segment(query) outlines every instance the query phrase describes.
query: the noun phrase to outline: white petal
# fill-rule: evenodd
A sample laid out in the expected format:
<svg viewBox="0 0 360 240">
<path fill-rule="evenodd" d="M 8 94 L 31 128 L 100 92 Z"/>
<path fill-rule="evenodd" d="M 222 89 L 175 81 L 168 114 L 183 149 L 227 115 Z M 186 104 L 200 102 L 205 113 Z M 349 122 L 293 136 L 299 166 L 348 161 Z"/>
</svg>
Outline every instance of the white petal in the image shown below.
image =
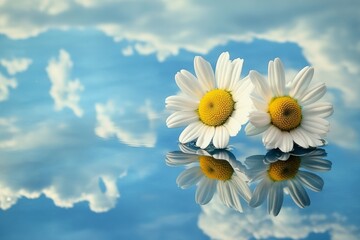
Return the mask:
<svg viewBox="0 0 360 240">
<path fill-rule="evenodd" d="M 167 127 L 172 128 L 188 125 L 189 124 L 198 121 L 199 118 L 195 111 L 178 111 L 176 112 L 175 112 L 168 117 L 166 121 Z"/>
<path fill-rule="evenodd" d="M 300 146 L 304 148 L 308 148 L 309 146 L 308 141 L 307 143 L 306 139 L 301 132 L 300 128 L 296 128 L 296 129 L 290 131 L 290 133 L 295 143 L 296 143 Z"/>
<path fill-rule="evenodd" d="M 218 148 L 222 149 L 227 147 L 229 140 L 229 134 L 227 130 L 224 126 L 219 126 L 215 128 L 215 133 L 213 139 L 213 143 L 216 148 Z"/>
<path fill-rule="evenodd" d="M 281 209 L 283 201 L 283 189 L 282 182 L 274 182 L 270 188 L 269 192 L 268 201 L 268 208 L 269 214 L 271 214 L 275 216 L 277 216 Z"/>
<path fill-rule="evenodd" d="M 299 181 L 297 179 L 293 179 L 288 181 L 288 186 L 290 194 L 295 203 L 300 207 L 303 208 L 310 205 L 310 199 L 306 191 Z"/>
<path fill-rule="evenodd" d="M 310 189 L 317 192 L 321 191 L 323 187 L 324 183 L 323 179 L 317 175 L 313 173 L 302 171 L 298 171 L 297 176 L 298 177 L 300 182 Z"/>
<path fill-rule="evenodd" d="M 223 52 L 219 57 L 216 66 L 216 71 L 215 75 L 217 83 L 217 87 L 221 89 L 228 89 L 230 85 L 231 81 L 232 67 L 231 61 L 229 60 L 229 56 L 230 57 L 228 52 Z"/>
<path fill-rule="evenodd" d="M 196 166 L 196 167 L 189 168 L 180 173 L 176 180 L 177 185 L 183 189 L 189 188 L 190 187 L 198 183 L 203 176 L 204 176 L 202 172 L 201 171 L 200 167 Z"/>
<path fill-rule="evenodd" d="M 256 127 L 260 128 L 269 124 L 270 124 L 271 120 L 269 113 L 260 111 L 254 111 L 249 114 L 249 121 Z"/>
<path fill-rule="evenodd" d="M 198 56 L 194 58 L 194 66 L 195 72 L 197 76 L 201 87 L 207 91 L 211 90 L 215 88 L 215 78 L 213 70 L 210 63 L 203 59 L 202 57 Z"/>
<path fill-rule="evenodd" d="M 230 116 L 228 120 L 224 125 L 225 128 L 227 129 L 230 136 L 233 137 L 237 135 L 241 128 L 241 125 L 238 120 Z"/>
<path fill-rule="evenodd" d="M 265 112 L 268 112 L 268 103 L 267 103 L 262 99 L 258 97 L 255 95 L 251 94 L 250 97 L 252 101 L 252 102 L 257 110 Z"/>
<path fill-rule="evenodd" d="M 269 128 L 270 125 L 259 128 L 256 127 L 249 122 L 246 126 L 245 129 L 246 135 L 251 136 L 259 134 L 265 131 Z"/>
<path fill-rule="evenodd" d="M 296 75 L 292 83 L 291 89 L 289 93 L 290 96 L 296 99 L 304 93 L 308 87 L 312 79 L 314 73 L 314 69 L 311 67 L 305 67 Z"/>
<path fill-rule="evenodd" d="M 315 102 L 317 103 L 310 104 L 303 107 L 302 110 L 303 115 L 306 115 L 312 117 L 312 116 L 321 118 L 325 118 L 333 114 L 333 107 L 331 103 L 325 102 Z"/>
<path fill-rule="evenodd" d="M 230 85 L 228 89 L 233 89 L 235 85 L 239 80 L 240 82 L 240 77 L 242 70 L 242 68 L 244 60 L 239 58 L 236 58 L 232 63 L 232 68 L 233 68 L 232 72 Z"/>
<path fill-rule="evenodd" d="M 293 140 L 290 133 L 285 131 L 283 131 L 281 135 L 281 138 L 283 139 L 279 139 L 278 143 L 277 141 L 278 147 L 282 152 L 290 152 L 293 148 Z"/>
<path fill-rule="evenodd" d="M 200 131 L 204 126 L 205 125 L 200 122 L 196 122 L 189 124 L 182 132 L 179 137 L 179 141 L 182 143 L 187 143 L 195 139 L 199 136 L 201 132 Z"/>
<path fill-rule="evenodd" d="M 268 129 L 264 134 L 262 139 L 265 146 L 268 145 L 275 145 L 278 140 L 282 138 L 282 131 L 280 130 L 276 127 L 272 125 L 270 125 Z"/>
<path fill-rule="evenodd" d="M 285 93 L 285 75 L 284 68 L 280 59 L 278 58 L 277 57 L 274 61 L 274 68 L 275 80 L 276 92 L 278 96 L 283 96 Z"/>
<path fill-rule="evenodd" d="M 177 73 L 175 76 L 176 84 L 178 85 L 182 92 L 191 97 L 193 97 L 200 100 L 203 95 L 203 91 L 200 86 L 198 82 L 195 77 L 191 78 L 187 77 L 189 76 L 182 73 L 186 70 L 182 70 L 182 71 Z"/>
<path fill-rule="evenodd" d="M 251 81 L 249 77 L 250 76 L 248 76 L 243 79 L 236 82 L 235 83 L 232 89 L 231 88 L 234 101 L 238 102 L 245 101 L 245 102 L 250 101 L 250 97 L 249 96 L 253 90 L 254 88 L 254 86 Z"/>
<path fill-rule="evenodd" d="M 301 127 L 307 131 L 312 133 L 321 134 L 326 134 L 329 130 L 329 123 L 327 120 L 320 118 L 303 118 L 302 122 L 301 123 Z"/>
<path fill-rule="evenodd" d="M 241 124 L 239 125 L 245 124 L 249 119 L 249 115 L 250 109 L 249 109 L 246 107 L 239 107 L 239 105 L 236 105 L 237 109 L 234 110 L 231 116 L 233 118 Z"/>
<path fill-rule="evenodd" d="M 196 145 L 201 148 L 203 149 L 207 147 L 210 143 L 214 135 L 215 129 L 215 127 L 209 126 L 205 126 L 199 136 L 196 142 Z"/>
<path fill-rule="evenodd" d="M 166 108 L 171 110 L 180 111 L 189 111 L 196 110 L 198 107 L 199 101 L 196 100 L 185 96 L 175 95 L 176 96 L 171 96 L 166 98 L 165 102 L 166 104 Z"/>
<path fill-rule="evenodd" d="M 309 146 L 313 147 L 322 146 L 323 144 L 318 135 L 314 133 L 310 133 L 310 132 L 306 130 L 300 125 L 300 127 L 298 127 L 298 133 L 301 134 L 304 139 L 305 139 Z"/>
<path fill-rule="evenodd" d="M 285 91 L 285 76 L 284 69 L 281 62 L 279 58 L 277 58 L 273 61 L 270 61 L 268 65 L 268 76 L 270 84 L 270 88 L 271 88 L 274 95 L 275 96 L 283 96 Z"/>
<path fill-rule="evenodd" d="M 203 204 L 207 204 L 212 198 L 216 189 L 216 181 L 214 180 L 208 179 L 207 177 L 203 177 L 200 181 L 197 188 L 195 196 L 195 199 L 196 203 L 203 205 Z"/>
<path fill-rule="evenodd" d="M 271 181 L 268 179 L 266 178 L 258 184 L 255 189 L 249 204 L 252 207 L 257 207 L 261 205 L 263 203 L 267 196 L 271 185 Z"/>
<path fill-rule="evenodd" d="M 310 89 L 304 94 L 300 97 L 298 99 L 300 105 L 305 105 L 313 103 L 322 98 L 325 93 L 326 93 L 326 87 L 324 83 L 320 83 L 312 88 L 313 89 Z"/>
<path fill-rule="evenodd" d="M 267 83 L 265 78 L 263 77 L 257 72 L 253 70 L 251 70 L 249 74 L 249 76 L 255 88 L 255 90 L 261 98 L 262 97 L 268 103 L 272 96 L 268 83 Z"/>
</svg>

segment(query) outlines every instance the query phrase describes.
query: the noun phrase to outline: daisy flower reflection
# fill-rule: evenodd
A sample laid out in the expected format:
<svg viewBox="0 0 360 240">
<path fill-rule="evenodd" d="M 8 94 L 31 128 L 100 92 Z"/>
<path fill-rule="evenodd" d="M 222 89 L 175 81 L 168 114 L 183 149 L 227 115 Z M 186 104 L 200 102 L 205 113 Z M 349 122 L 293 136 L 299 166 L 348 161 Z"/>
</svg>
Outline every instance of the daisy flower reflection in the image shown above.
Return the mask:
<svg viewBox="0 0 360 240">
<path fill-rule="evenodd" d="M 315 70 L 311 67 L 305 67 L 297 74 L 292 82 L 287 83 L 285 79 L 285 74 L 283 65 L 278 57 L 274 61 L 270 61 L 268 65 L 268 82 L 257 71 L 250 71 L 250 78 L 255 87 L 254 92 L 250 95 L 256 109 L 249 114 L 249 122 L 245 129 L 248 136 L 263 133 L 263 143 L 267 149 L 278 148 L 284 152 L 290 152 L 293 148 L 294 142 L 303 148 L 314 147 L 324 145 L 323 139 L 329 130 L 329 122 L 324 119 L 333 113 L 333 108 L 331 104 L 327 102 L 317 102 L 326 93 L 326 87 L 324 83 L 321 83 L 309 86 Z"/>
<path fill-rule="evenodd" d="M 242 212 L 243 210 L 240 200 L 240 197 L 249 202 L 251 197 L 251 193 L 247 183 L 247 178 L 244 173 L 245 167 L 238 161 L 236 159 L 232 153 L 226 150 L 213 149 L 204 150 L 186 145 L 179 145 L 181 150 L 168 153 L 166 157 L 166 162 L 168 166 L 185 166 L 188 168 L 180 174 L 176 181 L 179 187 L 186 189 L 193 185 L 197 185 L 195 199 L 196 203 L 203 205 L 208 203 L 213 197 L 216 190 L 222 202 L 227 206 Z"/>
<path fill-rule="evenodd" d="M 332 165 L 330 161 L 323 159 L 326 155 L 325 150 L 317 148 L 307 149 L 296 147 L 291 153 L 283 153 L 278 150 L 269 151 L 266 156 L 260 155 L 255 155 L 247 158 L 246 163 L 249 168 L 247 172 L 251 182 L 255 182 L 260 180 L 254 191 L 251 199 L 249 205 L 253 207 L 258 207 L 268 198 L 268 212 L 276 216 L 280 211 L 283 201 L 283 194 L 284 190 L 289 193 L 294 202 L 300 207 L 303 208 L 310 205 L 310 199 L 304 187 L 304 186 L 312 190 L 317 192 L 321 191 L 324 183 L 322 179 L 315 174 L 308 171 L 300 170 L 300 168 L 306 169 L 312 171 L 329 171 Z"/>
<path fill-rule="evenodd" d="M 240 81 L 240 76 L 243 64 L 243 60 L 238 58 L 232 61 L 229 58 L 229 53 L 225 52 L 219 56 L 216 66 L 215 75 L 209 62 L 205 61 L 202 57 L 198 56 L 194 58 L 194 65 L 196 76 L 185 70 L 182 70 L 175 75 L 176 83 L 182 92 L 179 95 L 171 96 L 165 100 L 167 109 L 175 111 L 167 118 L 166 123 L 169 128 L 186 126 L 178 138 L 181 143 L 187 143 L 196 140 L 197 147 L 206 148 L 212 142 L 216 148 L 225 148 L 228 144 L 230 136 L 236 136 L 240 130 L 242 125 L 248 121 L 248 114 L 250 110 L 251 103 L 249 95 L 253 88 L 250 80 L 246 78 Z"/>
</svg>

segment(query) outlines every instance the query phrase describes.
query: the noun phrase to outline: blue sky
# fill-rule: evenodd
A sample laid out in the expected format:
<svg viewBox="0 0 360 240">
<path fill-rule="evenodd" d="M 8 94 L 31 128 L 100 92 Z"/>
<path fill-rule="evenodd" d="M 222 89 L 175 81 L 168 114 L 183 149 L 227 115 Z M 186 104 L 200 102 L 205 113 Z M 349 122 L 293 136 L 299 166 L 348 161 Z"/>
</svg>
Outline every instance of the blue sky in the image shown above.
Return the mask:
<svg viewBox="0 0 360 240">
<path fill-rule="evenodd" d="M 0 235 L 7 239 L 47 239 L 55 233 L 59 238 L 84 239 L 122 239 L 134 236 L 142 239 L 187 238 L 203 239 L 214 238 L 226 239 L 277 238 L 316 238 L 317 234 L 333 239 L 356 238 L 359 234 L 359 187 L 359 126 L 360 59 L 358 3 L 354 1 L 337 1 L 295 2 L 290 5 L 283 1 L 245 3 L 196 1 L 132 1 L 96 0 L 56 1 L 46 0 L 20 1 L 0 0 Z M 177 150 L 177 139 L 182 129 L 167 129 L 164 121 L 169 114 L 165 109 L 164 99 L 179 92 L 174 80 L 175 73 L 183 68 L 193 72 L 193 57 L 200 54 L 214 66 L 219 54 L 228 50 L 232 59 L 239 57 L 245 59 L 242 76 L 246 76 L 252 68 L 266 75 L 268 61 L 280 56 L 290 78 L 306 65 L 315 67 L 314 81 L 325 82 L 329 90 L 324 98 L 333 103 L 335 112 L 330 118 L 331 128 L 326 149 L 334 168 L 329 172 L 319 174 L 326 183 L 322 193 L 309 192 L 313 204 L 307 209 L 299 209 L 290 201 L 285 202 L 284 210 L 276 219 L 266 215 L 265 209 L 247 210 L 243 215 L 225 208 L 214 199 L 208 206 L 197 206 L 194 201 L 194 188 L 183 191 L 176 186 L 175 179 L 183 169 L 166 167 L 164 158 L 167 152 Z M 259 137 L 247 137 L 242 130 L 239 135 L 231 140 L 235 154 L 241 162 L 249 155 L 266 153 Z M 227 232 L 236 226 L 239 231 Z"/>
</svg>

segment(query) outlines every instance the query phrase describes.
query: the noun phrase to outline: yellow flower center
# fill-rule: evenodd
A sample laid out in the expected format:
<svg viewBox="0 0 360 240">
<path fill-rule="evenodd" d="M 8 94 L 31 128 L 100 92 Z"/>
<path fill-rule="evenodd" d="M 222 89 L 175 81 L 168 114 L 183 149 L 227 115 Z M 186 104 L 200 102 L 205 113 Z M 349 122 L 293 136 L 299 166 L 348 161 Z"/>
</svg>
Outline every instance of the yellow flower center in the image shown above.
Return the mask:
<svg viewBox="0 0 360 240">
<path fill-rule="evenodd" d="M 209 156 L 199 156 L 200 169 L 204 174 L 206 176 L 209 178 L 214 179 L 225 181 L 231 179 L 231 175 L 232 176 L 234 171 L 230 164 L 225 160 L 219 160 Z"/>
<path fill-rule="evenodd" d="M 296 156 L 290 156 L 288 160 L 284 161 L 278 161 L 274 163 L 271 163 L 268 172 L 269 177 L 274 181 L 282 181 L 294 178 L 296 175 L 300 166 L 300 162 L 301 162 L 300 158 Z"/>
<path fill-rule="evenodd" d="M 202 122 L 207 125 L 212 126 L 219 126 L 225 123 L 231 115 L 234 110 L 234 102 L 231 94 L 227 91 L 219 89 L 215 89 L 208 92 L 204 95 L 200 101 L 198 111 L 199 117 Z"/>
<path fill-rule="evenodd" d="M 302 118 L 302 113 L 301 108 L 295 99 L 287 96 L 282 96 L 284 97 L 279 97 L 275 98 L 270 102 L 269 107 L 269 112 L 271 119 L 272 124 L 278 128 L 283 131 L 289 131 L 299 126 L 301 122 Z"/>
</svg>

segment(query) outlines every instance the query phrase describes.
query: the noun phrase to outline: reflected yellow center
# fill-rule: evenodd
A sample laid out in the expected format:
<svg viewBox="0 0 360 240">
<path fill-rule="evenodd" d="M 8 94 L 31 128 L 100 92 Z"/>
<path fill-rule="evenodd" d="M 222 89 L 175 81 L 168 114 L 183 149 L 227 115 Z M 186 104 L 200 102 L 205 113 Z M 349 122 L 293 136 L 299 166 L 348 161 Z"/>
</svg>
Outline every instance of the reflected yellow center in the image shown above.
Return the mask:
<svg viewBox="0 0 360 240">
<path fill-rule="evenodd" d="M 290 156 L 288 160 L 284 161 L 278 161 L 274 163 L 271 163 L 268 172 L 269 177 L 274 181 L 282 181 L 294 178 L 296 175 L 300 166 L 300 158 L 296 156 Z"/>
<path fill-rule="evenodd" d="M 231 94 L 224 90 L 219 89 L 215 89 L 208 92 L 204 95 L 200 101 L 198 111 L 199 117 L 202 122 L 207 125 L 212 126 L 219 126 L 224 124 L 234 111 L 234 102 Z"/>
<path fill-rule="evenodd" d="M 292 98 L 287 96 L 282 96 L 284 97 L 279 97 L 275 98 L 270 102 L 269 107 L 269 112 L 271 119 L 272 124 L 278 128 L 283 131 L 289 131 L 299 126 L 301 122 L 302 118 L 302 114 L 300 105 L 298 104 L 296 100 Z"/>
<path fill-rule="evenodd" d="M 225 181 L 231 179 L 231 175 L 232 176 L 234 171 L 230 164 L 227 161 L 223 160 L 214 159 L 213 157 L 207 156 L 199 156 L 200 168 L 204 175 L 211 179 L 213 179 Z"/>
</svg>

